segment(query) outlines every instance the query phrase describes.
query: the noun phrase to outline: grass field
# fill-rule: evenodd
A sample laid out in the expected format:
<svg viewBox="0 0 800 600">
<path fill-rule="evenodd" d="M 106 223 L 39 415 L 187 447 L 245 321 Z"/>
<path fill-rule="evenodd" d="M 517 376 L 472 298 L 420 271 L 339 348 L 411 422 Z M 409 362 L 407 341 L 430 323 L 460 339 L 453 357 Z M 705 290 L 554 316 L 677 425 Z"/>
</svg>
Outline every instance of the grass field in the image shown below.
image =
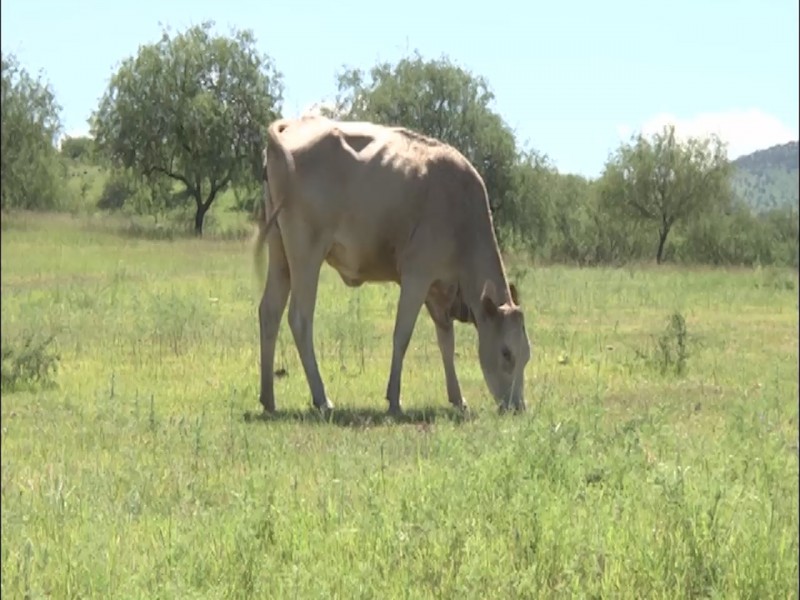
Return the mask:
<svg viewBox="0 0 800 600">
<path fill-rule="evenodd" d="M 146 240 L 112 234 L 88 218 L 4 216 L 2 238 L 2 325 L 4 364 L 2 407 L 2 597 L 7 598 L 779 598 L 798 598 L 798 273 L 772 270 L 692 270 L 669 268 L 579 269 L 512 264 L 535 349 L 527 374 L 525 415 L 498 415 L 479 373 L 473 329 L 457 327 L 457 368 L 472 414 L 464 419 L 449 410 L 433 327 L 423 311 L 407 357 L 403 385 L 404 419 L 384 417 L 396 286 L 345 287 L 327 266 L 323 272 L 315 324 L 318 358 L 335 410 L 328 422 L 309 412 L 310 396 L 288 328 L 282 327 L 275 366 L 287 372 L 275 382 L 279 414 L 270 420 L 243 418 L 258 407 L 257 290 L 248 243 L 242 241 Z M 45 372 L 50 350 L 60 357 L 52 386 L 24 374 Z"/>
</svg>

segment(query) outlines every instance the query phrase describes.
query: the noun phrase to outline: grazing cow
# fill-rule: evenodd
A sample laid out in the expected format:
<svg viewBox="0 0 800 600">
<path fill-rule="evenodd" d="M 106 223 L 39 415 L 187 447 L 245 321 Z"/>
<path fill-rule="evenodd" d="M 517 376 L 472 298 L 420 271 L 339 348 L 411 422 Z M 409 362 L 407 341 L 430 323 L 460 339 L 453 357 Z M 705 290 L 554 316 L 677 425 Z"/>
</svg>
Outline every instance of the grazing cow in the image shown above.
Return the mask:
<svg viewBox="0 0 800 600">
<path fill-rule="evenodd" d="M 261 356 L 261 403 L 267 413 L 275 410 L 273 379 L 274 356 L 279 324 L 290 294 L 288 319 L 316 408 L 332 409 L 319 370 L 313 343 L 313 321 L 320 270 L 324 260 L 337 271 L 346 285 L 355 287 L 367 282 L 397 282 L 400 290 L 393 336 L 393 351 L 386 395 L 390 413 L 400 413 L 401 368 L 418 314 L 424 303 L 434 323 L 444 366 L 448 399 L 455 407 L 466 408 L 455 370 L 453 319 L 471 323 L 477 328 L 479 360 L 488 388 L 502 409 L 524 410 L 524 369 L 532 353 L 515 287 L 508 283 L 493 227 L 486 189 L 481 177 L 465 157 L 451 146 L 406 129 L 363 122 L 339 122 L 315 116 L 274 121 L 269 127 L 264 159 L 264 201 L 256 244 L 256 264 L 263 274 L 265 243 L 269 247 L 267 281 L 259 309 Z"/>
</svg>

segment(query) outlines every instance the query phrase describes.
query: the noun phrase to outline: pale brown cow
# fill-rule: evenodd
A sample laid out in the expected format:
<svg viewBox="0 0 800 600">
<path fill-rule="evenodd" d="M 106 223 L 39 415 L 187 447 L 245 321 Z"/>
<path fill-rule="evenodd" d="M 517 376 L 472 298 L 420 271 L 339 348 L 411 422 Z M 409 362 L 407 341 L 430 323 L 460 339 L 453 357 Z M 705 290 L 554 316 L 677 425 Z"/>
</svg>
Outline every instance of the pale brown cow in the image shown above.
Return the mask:
<svg viewBox="0 0 800 600">
<path fill-rule="evenodd" d="M 319 371 L 313 343 L 313 320 L 321 264 L 327 260 L 348 286 L 391 281 L 401 285 L 393 337 L 393 351 L 386 395 L 391 413 L 399 413 L 402 363 L 420 310 L 424 303 L 435 325 L 444 366 L 448 399 L 455 407 L 466 408 L 455 370 L 453 319 L 472 323 L 477 327 L 479 360 L 488 388 L 502 408 L 524 410 L 524 369 L 532 353 L 514 286 L 508 283 L 494 232 L 485 184 L 470 162 L 453 147 L 403 128 L 360 122 L 339 122 L 316 116 L 275 121 L 268 129 L 268 144 L 264 153 L 265 203 L 256 244 L 257 266 L 264 271 L 263 250 L 268 243 L 269 265 L 265 290 L 259 308 L 261 355 L 261 403 L 267 413 L 275 410 L 273 379 L 274 353 L 280 320 L 291 292 L 288 319 L 310 389 L 314 407 L 332 409 Z"/>
</svg>

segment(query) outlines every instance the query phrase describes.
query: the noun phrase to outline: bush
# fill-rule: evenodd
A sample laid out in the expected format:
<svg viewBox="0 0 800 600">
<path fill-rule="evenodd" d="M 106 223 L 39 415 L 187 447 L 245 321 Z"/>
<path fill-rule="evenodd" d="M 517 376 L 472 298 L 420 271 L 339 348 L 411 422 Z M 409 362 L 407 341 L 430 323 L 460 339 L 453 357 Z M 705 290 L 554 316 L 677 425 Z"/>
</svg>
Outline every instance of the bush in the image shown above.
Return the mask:
<svg viewBox="0 0 800 600">
<path fill-rule="evenodd" d="M 74 161 L 81 161 L 89 164 L 94 158 L 94 143 L 91 137 L 84 136 L 74 137 L 67 136 L 61 141 L 60 150 L 62 155 Z"/>
<path fill-rule="evenodd" d="M 2 369 L 0 377 L 0 387 L 3 392 L 19 391 L 25 389 L 33 389 L 54 385 L 54 379 L 60 357 L 51 347 L 54 336 L 43 336 L 31 333 L 23 334 L 19 339 L 2 339 Z"/>
<path fill-rule="evenodd" d="M 736 202 L 729 210 L 713 212 L 693 221 L 676 232 L 674 243 L 674 259 L 682 264 L 705 264 L 719 266 L 735 265 L 740 266 L 768 265 L 797 267 L 800 247 L 800 228 L 798 224 L 798 211 L 796 207 L 780 207 L 756 214 L 744 202 Z"/>
<path fill-rule="evenodd" d="M 689 343 L 689 337 L 684 316 L 676 310 L 667 320 L 665 328 L 659 336 L 653 338 L 650 347 L 635 350 L 636 357 L 641 360 L 649 367 L 663 375 L 672 374 L 676 376 L 683 376 L 686 372 L 689 355 L 688 347 Z"/>
<path fill-rule="evenodd" d="M 129 174 L 123 171 L 115 171 L 108 179 L 105 184 L 100 197 L 97 203 L 98 208 L 104 210 L 120 210 L 127 204 L 139 206 L 146 201 L 146 192 L 139 183 Z"/>
</svg>

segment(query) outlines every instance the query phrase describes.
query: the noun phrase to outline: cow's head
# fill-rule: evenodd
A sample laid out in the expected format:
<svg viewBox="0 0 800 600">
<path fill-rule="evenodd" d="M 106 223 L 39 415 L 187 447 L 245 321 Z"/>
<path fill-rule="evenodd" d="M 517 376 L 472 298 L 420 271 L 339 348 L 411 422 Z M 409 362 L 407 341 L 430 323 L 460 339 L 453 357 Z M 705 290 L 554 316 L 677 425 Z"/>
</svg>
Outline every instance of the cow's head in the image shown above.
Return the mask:
<svg viewBox="0 0 800 600">
<path fill-rule="evenodd" d="M 516 288 L 513 284 L 509 285 L 511 300 L 498 305 L 495 286 L 488 280 L 482 291 L 480 314 L 477 319 L 479 361 L 487 384 L 491 393 L 502 409 L 514 408 L 518 410 L 524 410 L 524 370 L 531 356 L 531 347 L 525 326 L 523 313 L 518 305 Z"/>
</svg>

